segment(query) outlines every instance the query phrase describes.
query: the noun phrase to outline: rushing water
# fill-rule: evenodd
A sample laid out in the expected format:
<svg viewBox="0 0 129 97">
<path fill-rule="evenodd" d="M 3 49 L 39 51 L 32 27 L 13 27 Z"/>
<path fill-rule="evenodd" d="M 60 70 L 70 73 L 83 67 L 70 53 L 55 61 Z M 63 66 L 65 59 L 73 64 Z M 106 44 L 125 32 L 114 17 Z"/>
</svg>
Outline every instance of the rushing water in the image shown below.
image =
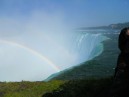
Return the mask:
<svg viewBox="0 0 129 97">
<path fill-rule="evenodd" d="M 76 53 L 78 57 L 75 64 L 78 64 L 84 62 L 93 58 L 96 56 L 98 56 L 103 50 L 103 45 L 102 41 L 107 40 L 105 39 L 109 39 L 101 33 L 91 34 L 93 33 L 85 32 L 79 32 L 81 33 L 76 33 L 73 37 L 73 39 L 71 43 L 71 49 L 72 47 L 71 51 L 72 53 Z"/>
</svg>

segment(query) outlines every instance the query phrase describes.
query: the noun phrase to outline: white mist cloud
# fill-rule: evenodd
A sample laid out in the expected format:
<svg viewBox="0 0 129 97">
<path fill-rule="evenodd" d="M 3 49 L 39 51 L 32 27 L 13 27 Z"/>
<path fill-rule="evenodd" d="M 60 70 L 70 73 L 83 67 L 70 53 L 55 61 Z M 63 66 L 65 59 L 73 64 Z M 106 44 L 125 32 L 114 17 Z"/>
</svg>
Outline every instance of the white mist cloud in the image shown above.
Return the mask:
<svg viewBox="0 0 129 97">
<path fill-rule="evenodd" d="M 15 42 L 28 47 L 40 53 L 51 61 L 55 64 L 62 70 L 66 68 L 70 67 L 70 64 L 74 65 L 73 64 L 77 58 L 77 54 L 72 54 L 69 50 L 69 43 L 70 35 L 69 26 L 66 22 L 64 18 L 65 18 L 62 12 L 48 13 L 44 11 L 33 11 L 32 13 L 25 18 L 24 16 L 5 17 L 0 17 L 0 40 L 6 40 L 10 41 Z M 23 49 L 9 45 L 0 43 L 0 70 L 2 78 L 1 76 L 0 80 L 2 81 L 6 80 L 7 81 L 19 81 L 23 79 L 24 80 L 42 80 L 49 76 L 51 74 L 55 72 L 56 72 L 49 64 L 45 63 L 32 54 L 28 52 Z M 8 77 L 11 76 L 14 75 L 13 77 Z"/>
</svg>

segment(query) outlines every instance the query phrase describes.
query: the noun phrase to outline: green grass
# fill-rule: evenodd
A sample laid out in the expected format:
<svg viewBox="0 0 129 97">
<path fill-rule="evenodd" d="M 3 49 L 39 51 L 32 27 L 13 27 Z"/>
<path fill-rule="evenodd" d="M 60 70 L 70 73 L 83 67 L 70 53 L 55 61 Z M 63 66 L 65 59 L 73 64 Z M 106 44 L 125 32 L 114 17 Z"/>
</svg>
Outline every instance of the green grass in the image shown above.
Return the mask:
<svg viewBox="0 0 129 97">
<path fill-rule="evenodd" d="M 54 80 L 56 81 L 44 82 L 28 82 L 24 81 L 20 82 L 1 82 L 0 85 L 0 97 L 40 97 L 47 92 L 50 92 L 56 89 L 65 82 L 63 81 L 58 81 Z"/>
<path fill-rule="evenodd" d="M 55 90 L 48 95 L 48 93 L 43 96 L 44 97 L 107 97 L 111 90 L 113 83 L 112 77 L 107 77 L 109 78 L 97 79 L 91 79 L 75 80 L 71 80 L 66 83 L 61 85 L 57 90 Z"/>
<path fill-rule="evenodd" d="M 0 97 L 41 97 L 46 94 L 49 93 L 52 95 L 50 96 L 43 96 L 46 97 L 105 97 L 106 93 L 108 93 L 109 90 L 112 84 L 112 78 L 111 77 L 100 79 L 92 79 L 74 80 L 67 81 L 55 80 L 47 82 L 29 82 L 25 81 L 19 82 L 1 82 L 0 85 Z"/>
</svg>

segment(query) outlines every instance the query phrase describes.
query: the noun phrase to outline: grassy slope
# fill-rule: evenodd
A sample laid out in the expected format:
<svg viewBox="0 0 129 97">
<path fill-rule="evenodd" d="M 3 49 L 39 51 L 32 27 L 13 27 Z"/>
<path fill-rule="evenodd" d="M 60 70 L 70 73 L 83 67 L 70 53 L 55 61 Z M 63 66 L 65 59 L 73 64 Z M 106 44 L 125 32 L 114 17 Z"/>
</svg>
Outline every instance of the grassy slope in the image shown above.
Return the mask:
<svg viewBox="0 0 129 97">
<path fill-rule="evenodd" d="M 40 97 L 47 92 L 49 92 L 56 89 L 62 84 L 65 82 L 61 81 L 57 81 L 43 82 L 28 82 L 22 81 L 24 82 L 11 82 L 5 83 L 7 82 L 1 82 L 0 85 L 0 97 Z"/>
<path fill-rule="evenodd" d="M 107 95 L 112 94 L 109 92 L 113 90 L 111 90 L 112 86 L 112 78 L 105 78 L 103 79 L 91 79 L 75 80 L 71 80 L 66 83 L 62 85 L 56 90 L 55 90 L 52 92 L 47 93 L 42 96 L 43 97 L 112 97 Z"/>
<path fill-rule="evenodd" d="M 117 46 L 118 40 L 118 35 L 112 34 L 108 35 L 107 36 L 111 39 L 104 41 L 103 42 L 104 46 L 104 50 L 101 55 L 98 56 L 94 58 L 93 59 L 83 63 L 79 66 L 77 66 L 72 69 L 62 73 L 63 74 L 61 74 L 56 77 L 52 79 L 56 80 L 54 79 L 63 80 L 69 80 L 78 79 L 93 78 L 98 78 L 107 77 L 113 75 L 115 66 L 116 66 L 117 58 L 119 53 L 118 44 Z"/>
</svg>

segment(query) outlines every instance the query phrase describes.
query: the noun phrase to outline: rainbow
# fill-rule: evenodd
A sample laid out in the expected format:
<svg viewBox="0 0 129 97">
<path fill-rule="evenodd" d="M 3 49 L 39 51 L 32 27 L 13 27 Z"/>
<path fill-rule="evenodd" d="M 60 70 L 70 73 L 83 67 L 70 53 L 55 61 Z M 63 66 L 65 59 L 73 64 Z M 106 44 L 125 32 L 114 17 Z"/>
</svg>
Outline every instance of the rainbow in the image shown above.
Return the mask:
<svg viewBox="0 0 129 97">
<path fill-rule="evenodd" d="M 59 67 L 58 67 L 52 62 L 47 58 L 38 52 L 26 46 L 12 41 L 6 40 L 0 40 L 0 43 L 4 43 L 5 44 L 14 46 L 25 49 L 26 50 L 40 58 L 47 63 L 54 69 L 58 72 L 60 71 Z"/>
</svg>

